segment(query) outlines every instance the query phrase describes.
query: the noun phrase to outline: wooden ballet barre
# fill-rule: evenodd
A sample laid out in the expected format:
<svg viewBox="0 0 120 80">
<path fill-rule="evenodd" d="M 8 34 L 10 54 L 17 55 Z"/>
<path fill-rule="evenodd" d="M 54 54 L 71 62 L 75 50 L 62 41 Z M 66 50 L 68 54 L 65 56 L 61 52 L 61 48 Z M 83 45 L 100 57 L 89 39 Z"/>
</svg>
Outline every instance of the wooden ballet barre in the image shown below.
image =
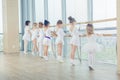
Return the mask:
<svg viewBox="0 0 120 80">
<path fill-rule="evenodd" d="M 110 18 L 110 19 L 98 20 L 93 21 L 81 22 L 76 23 L 78 24 L 82 24 L 95 23 L 100 23 L 105 22 L 114 21 L 118 19 L 116 18 Z M 68 26 L 70 24 L 63 24 L 63 26 Z M 51 26 L 49 27 L 55 27 L 55 25 Z"/>
<path fill-rule="evenodd" d="M 118 35 L 116 34 L 109 34 L 111 35 L 102 36 L 105 37 L 116 37 Z M 68 38 L 73 36 L 65 36 L 63 36 L 67 38 L 68 37 Z M 55 38 L 57 37 L 52 37 Z M 79 35 L 79 37 L 80 37 L 80 36 Z"/>
<path fill-rule="evenodd" d="M 116 34 L 111 34 L 115 36 L 102 36 L 105 37 L 116 37 L 118 35 Z M 66 38 L 69 37 L 68 38 L 72 36 L 65 36 Z"/>
</svg>

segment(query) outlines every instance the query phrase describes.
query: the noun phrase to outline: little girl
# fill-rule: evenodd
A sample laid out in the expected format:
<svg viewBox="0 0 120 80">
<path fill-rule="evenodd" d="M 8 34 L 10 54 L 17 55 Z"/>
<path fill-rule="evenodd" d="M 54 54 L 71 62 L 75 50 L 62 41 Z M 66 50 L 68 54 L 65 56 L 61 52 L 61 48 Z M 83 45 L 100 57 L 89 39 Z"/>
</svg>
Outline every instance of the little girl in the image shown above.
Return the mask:
<svg viewBox="0 0 120 80">
<path fill-rule="evenodd" d="M 37 23 L 33 23 L 33 26 L 31 31 L 32 37 L 31 38 L 33 46 L 32 51 L 32 55 L 34 55 L 36 51 L 37 52 L 38 52 L 37 41 L 37 33 L 38 35 L 37 27 Z"/>
<path fill-rule="evenodd" d="M 23 34 L 24 46 L 24 54 L 27 54 L 27 50 L 28 44 L 30 41 L 31 36 L 30 27 L 30 21 L 26 21 L 25 23 L 24 36 Z"/>
<path fill-rule="evenodd" d="M 50 26 L 50 22 L 46 20 L 44 22 L 44 32 L 45 36 L 43 40 L 44 53 L 44 59 L 47 60 L 48 60 L 48 51 L 49 47 L 51 44 L 51 31 L 49 27 Z"/>
<path fill-rule="evenodd" d="M 86 30 L 87 32 L 88 33 L 81 36 L 82 37 L 87 37 L 87 42 L 83 47 L 82 49 L 86 52 L 88 53 L 88 62 L 90 71 L 91 70 L 95 70 L 93 68 L 95 60 L 95 53 L 99 51 L 101 51 L 102 47 L 101 45 L 97 43 L 95 39 L 96 39 L 97 36 L 113 36 L 110 34 L 96 34 L 94 33 L 94 29 L 92 24 L 87 24 Z"/>
<path fill-rule="evenodd" d="M 40 22 L 39 23 L 38 36 L 38 43 L 39 55 L 41 58 L 43 55 L 43 43 L 44 35 L 43 24 L 44 23 Z"/>
<path fill-rule="evenodd" d="M 69 29 L 70 33 L 71 37 L 72 37 L 70 41 L 71 47 L 71 64 L 74 65 L 75 65 L 74 58 L 76 50 L 80 44 L 79 40 L 79 36 L 80 34 L 78 30 L 75 26 L 76 24 L 76 20 L 70 16 L 68 19 L 70 23 L 70 31 Z"/>
<path fill-rule="evenodd" d="M 56 43 L 58 56 L 57 60 L 60 62 L 64 62 L 62 58 L 62 53 L 64 41 L 64 38 L 65 34 L 62 28 L 63 24 L 62 20 L 58 20 L 57 23 L 55 30 L 56 39 Z"/>
</svg>

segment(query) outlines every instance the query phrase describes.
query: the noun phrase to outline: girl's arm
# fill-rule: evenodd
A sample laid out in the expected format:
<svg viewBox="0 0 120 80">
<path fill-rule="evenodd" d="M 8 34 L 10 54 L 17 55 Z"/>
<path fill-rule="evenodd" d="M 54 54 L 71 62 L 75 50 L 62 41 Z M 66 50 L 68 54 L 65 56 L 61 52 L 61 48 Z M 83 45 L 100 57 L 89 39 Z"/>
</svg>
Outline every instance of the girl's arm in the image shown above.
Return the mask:
<svg viewBox="0 0 120 80">
<path fill-rule="evenodd" d="M 113 36 L 113 34 L 95 34 L 98 36 Z"/>
<path fill-rule="evenodd" d="M 73 37 L 70 35 L 66 35 L 63 37 Z"/>
<path fill-rule="evenodd" d="M 83 35 L 79 35 L 79 37 L 86 37 L 88 35 L 84 34 Z"/>
<path fill-rule="evenodd" d="M 56 32 L 51 31 L 51 35 L 54 37 L 58 37 L 57 36 Z"/>
</svg>

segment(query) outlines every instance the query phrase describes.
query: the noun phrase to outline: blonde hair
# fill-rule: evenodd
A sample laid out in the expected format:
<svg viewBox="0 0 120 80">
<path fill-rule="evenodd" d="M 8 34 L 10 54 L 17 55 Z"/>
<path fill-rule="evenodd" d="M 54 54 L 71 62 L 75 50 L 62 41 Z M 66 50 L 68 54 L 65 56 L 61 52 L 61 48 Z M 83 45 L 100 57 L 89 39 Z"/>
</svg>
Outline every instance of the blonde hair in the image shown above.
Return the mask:
<svg viewBox="0 0 120 80">
<path fill-rule="evenodd" d="M 32 29 L 35 28 L 37 28 L 38 23 L 37 25 L 37 23 L 33 23 Z"/>
</svg>

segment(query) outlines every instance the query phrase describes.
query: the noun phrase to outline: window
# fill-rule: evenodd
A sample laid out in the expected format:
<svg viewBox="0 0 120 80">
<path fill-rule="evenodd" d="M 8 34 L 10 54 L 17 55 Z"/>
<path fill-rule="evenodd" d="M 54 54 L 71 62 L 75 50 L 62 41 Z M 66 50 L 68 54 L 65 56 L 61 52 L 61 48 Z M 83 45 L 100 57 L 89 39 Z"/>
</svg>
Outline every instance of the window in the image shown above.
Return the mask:
<svg viewBox="0 0 120 80">
<path fill-rule="evenodd" d="M 48 18 L 51 23 L 51 25 L 55 25 L 57 21 L 57 20 L 62 19 L 62 11 L 61 0 L 48 0 Z"/>
<path fill-rule="evenodd" d="M 44 0 L 35 0 L 35 9 L 36 13 L 35 11 L 36 15 L 36 22 L 41 22 L 42 21 L 43 23 L 44 19 Z"/>
<path fill-rule="evenodd" d="M 112 18 L 116 18 L 116 0 L 93 0 L 93 20 L 100 20 Z M 94 24 L 94 27 L 97 28 L 104 28 L 102 29 L 107 28 L 108 29 L 113 28 L 113 30 L 106 31 L 108 32 L 106 33 L 111 33 L 115 34 L 116 32 L 116 21 L 109 21 L 111 22 L 106 22 Z M 107 32 L 103 30 L 102 31 L 98 31 L 96 32 L 102 33 Z"/>
<path fill-rule="evenodd" d="M 93 20 L 101 20 L 105 19 L 116 18 L 116 0 L 93 0 Z M 97 58 L 96 56 L 96 59 L 101 62 L 111 63 L 115 63 L 116 65 L 116 36 L 112 37 L 114 36 L 110 37 L 102 37 L 97 40 L 100 44 L 103 44 L 101 45 L 105 47 L 104 48 L 101 53 L 96 54 Z M 117 33 L 116 28 L 116 21 L 108 21 L 110 22 L 106 22 L 98 23 L 94 24 L 95 29 L 95 33 L 111 34 L 115 34 Z"/>
<path fill-rule="evenodd" d="M 66 0 L 66 19 L 68 24 L 68 18 L 69 16 L 73 16 L 77 21 L 78 22 L 88 21 L 87 20 L 87 0 Z"/>
<path fill-rule="evenodd" d="M 111 18 L 115 18 L 116 16 L 116 0 L 93 0 L 93 19 L 96 20 L 104 19 Z"/>
</svg>

